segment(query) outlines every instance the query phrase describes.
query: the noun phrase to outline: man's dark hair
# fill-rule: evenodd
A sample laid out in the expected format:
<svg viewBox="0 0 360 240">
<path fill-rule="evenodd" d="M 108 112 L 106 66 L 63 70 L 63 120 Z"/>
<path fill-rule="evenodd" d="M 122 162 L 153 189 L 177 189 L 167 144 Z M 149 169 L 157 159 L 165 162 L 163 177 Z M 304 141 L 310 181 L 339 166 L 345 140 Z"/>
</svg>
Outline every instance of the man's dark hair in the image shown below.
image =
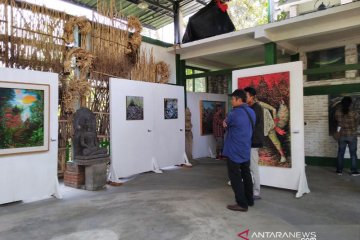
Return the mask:
<svg viewBox="0 0 360 240">
<path fill-rule="evenodd" d="M 244 91 L 248 93 L 252 96 L 256 96 L 256 90 L 252 87 L 248 87 L 244 88 Z"/>
<path fill-rule="evenodd" d="M 246 93 L 245 91 L 241 89 L 239 89 L 235 90 L 232 94 L 229 95 L 236 98 L 237 99 L 241 98 L 242 100 L 242 102 L 246 103 L 247 98 Z"/>
<path fill-rule="evenodd" d="M 348 96 L 344 97 L 341 101 L 342 113 L 345 115 L 349 113 L 351 104 L 352 104 L 352 98 Z"/>
</svg>

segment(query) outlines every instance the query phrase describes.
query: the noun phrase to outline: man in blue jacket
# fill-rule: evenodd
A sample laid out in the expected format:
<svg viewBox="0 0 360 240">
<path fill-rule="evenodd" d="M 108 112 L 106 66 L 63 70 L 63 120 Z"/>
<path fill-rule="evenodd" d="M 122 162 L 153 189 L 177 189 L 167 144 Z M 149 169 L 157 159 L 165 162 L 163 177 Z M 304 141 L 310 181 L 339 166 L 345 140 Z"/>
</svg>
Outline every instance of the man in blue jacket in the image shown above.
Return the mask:
<svg viewBox="0 0 360 240">
<path fill-rule="evenodd" d="M 227 131 L 223 153 L 228 159 L 227 163 L 228 169 L 228 173 L 232 188 L 235 194 L 236 204 L 227 206 L 228 209 L 236 211 L 241 211 L 245 212 L 248 210 L 248 206 L 254 206 L 253 193 L 253 184 L 250 169 L 250 156 L 254 124 L 256 120 L 255 112 L 246 104 L 246 92 L 237 88 L 231 95 L 231 102 L 233 109 L 228 115 L 223 124 Z"/>
</svg>

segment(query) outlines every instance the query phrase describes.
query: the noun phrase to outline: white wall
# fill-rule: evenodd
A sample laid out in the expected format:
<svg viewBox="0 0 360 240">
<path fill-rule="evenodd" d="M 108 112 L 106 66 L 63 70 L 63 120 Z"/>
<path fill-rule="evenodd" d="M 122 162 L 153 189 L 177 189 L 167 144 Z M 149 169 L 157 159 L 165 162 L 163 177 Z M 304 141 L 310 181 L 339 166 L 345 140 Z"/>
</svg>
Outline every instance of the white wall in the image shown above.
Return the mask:
<svg viewBox="0 0 360 240">
<path fill-rule="evenodd" d="M 211 148 L 213 154 L 217 153 L 216 152 L 216 144 L 213 135 L 209 135 L 201 136 L 200 121 L 200 100 L 219 101 L 226 102 L 227 107 L 228 97 L 227 95 L 219 94 L 195 93 L 187 92 L 187 104 L 192 114 L 191 119 L 193 127 L 192 129 L 193 135 L 193 159 L 205 157 L 210 157 L 210 153 L 209 148 Z"/>
<path fill-rule="evenodd" d="M 0 156 L 0 204 L 22 200 L 26 200 L 30 201 L 45 198 L 57 193 L 58 182 L 57 178 L 58 128 L 58 119 L 57 115 L 58 107 L 58 74 L 24 70 L 19 70 L 0 68 L 0 81 L 46 84 L 50 84 L 50 139 L 54 139 L 49 144 L 49 151 L 36 153 Z"/>
<path fill-rule="evenodd" d="M 141 50 L 145 49 L 150 53 L 152 47 L 153 49 L 154 56 L 155 58 L 155 62 L 163 61 L 168 64 L 170 65 L 170 74 L 169 83 L 176 84 L 176 58 L 174 54 L 170 53 L 169 53 L 167 48 L 151 44 L 143 42 L 142 42 L 141 46 Z"/>
</svg>

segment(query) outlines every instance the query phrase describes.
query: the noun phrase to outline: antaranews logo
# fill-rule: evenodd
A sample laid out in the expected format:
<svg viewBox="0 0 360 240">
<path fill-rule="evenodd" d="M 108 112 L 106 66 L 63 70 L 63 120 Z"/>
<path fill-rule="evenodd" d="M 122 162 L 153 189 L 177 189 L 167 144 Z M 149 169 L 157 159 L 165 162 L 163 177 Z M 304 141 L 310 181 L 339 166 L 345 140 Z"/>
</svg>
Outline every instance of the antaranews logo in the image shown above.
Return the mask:
<svg viewBox="0 0 360 240">
<path fill-rule="evenodd" d="M 249 229 L 246 230 L 238 234 L 238 237 L 244 240 L 259 239 L 288 239 L 307 240 L 317 240 L 317 233 L 315 232 L 253 232 L 251 233 Z"/>
</svg>

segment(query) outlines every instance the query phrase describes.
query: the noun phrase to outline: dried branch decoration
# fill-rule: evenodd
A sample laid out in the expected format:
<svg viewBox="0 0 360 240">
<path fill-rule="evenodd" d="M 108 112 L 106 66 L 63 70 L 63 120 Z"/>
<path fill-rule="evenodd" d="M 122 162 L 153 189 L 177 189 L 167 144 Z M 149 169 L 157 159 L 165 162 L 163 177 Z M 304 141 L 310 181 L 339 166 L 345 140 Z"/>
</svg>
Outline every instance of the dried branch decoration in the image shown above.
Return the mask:
<svg viewBox="0 0 360 240">
<path fill-rule="evenodd" d="M 142 41 L 141 30 L 142 32 L 142 27 L 141 23 L 138 18 L 134 17 L 135 16 L 130 16 L 128 20 L 128 32 L 133 31 L 133 33 L 130 37 L 129 41 L 128 42 L 128 46 L 126 50 L 126 54 L 131 56 L 131 57 L 136 59 L 137 53 Z"/>
<path fill-rule="evenodd" d="M 91 24 L 89 20 L 84 16 L 80 16 L 82 17 L 71 17 L 66 23 L 64 27 L 64 33 L 63 38 L 67 45 L 73 42 L 74 42 L 74 27 L 77 25 L 79 27 L 79 31 L 82 35 L 86 35 L 91 32 Z"/>
<path fill-rule="evenodd" d="M 170 75 L 169 64 L 167 64 L 163 61 L 161 61 L 156 64 L 157 82 L 162 83 L 167 83 L 169 80 Z"/>
</svg>

